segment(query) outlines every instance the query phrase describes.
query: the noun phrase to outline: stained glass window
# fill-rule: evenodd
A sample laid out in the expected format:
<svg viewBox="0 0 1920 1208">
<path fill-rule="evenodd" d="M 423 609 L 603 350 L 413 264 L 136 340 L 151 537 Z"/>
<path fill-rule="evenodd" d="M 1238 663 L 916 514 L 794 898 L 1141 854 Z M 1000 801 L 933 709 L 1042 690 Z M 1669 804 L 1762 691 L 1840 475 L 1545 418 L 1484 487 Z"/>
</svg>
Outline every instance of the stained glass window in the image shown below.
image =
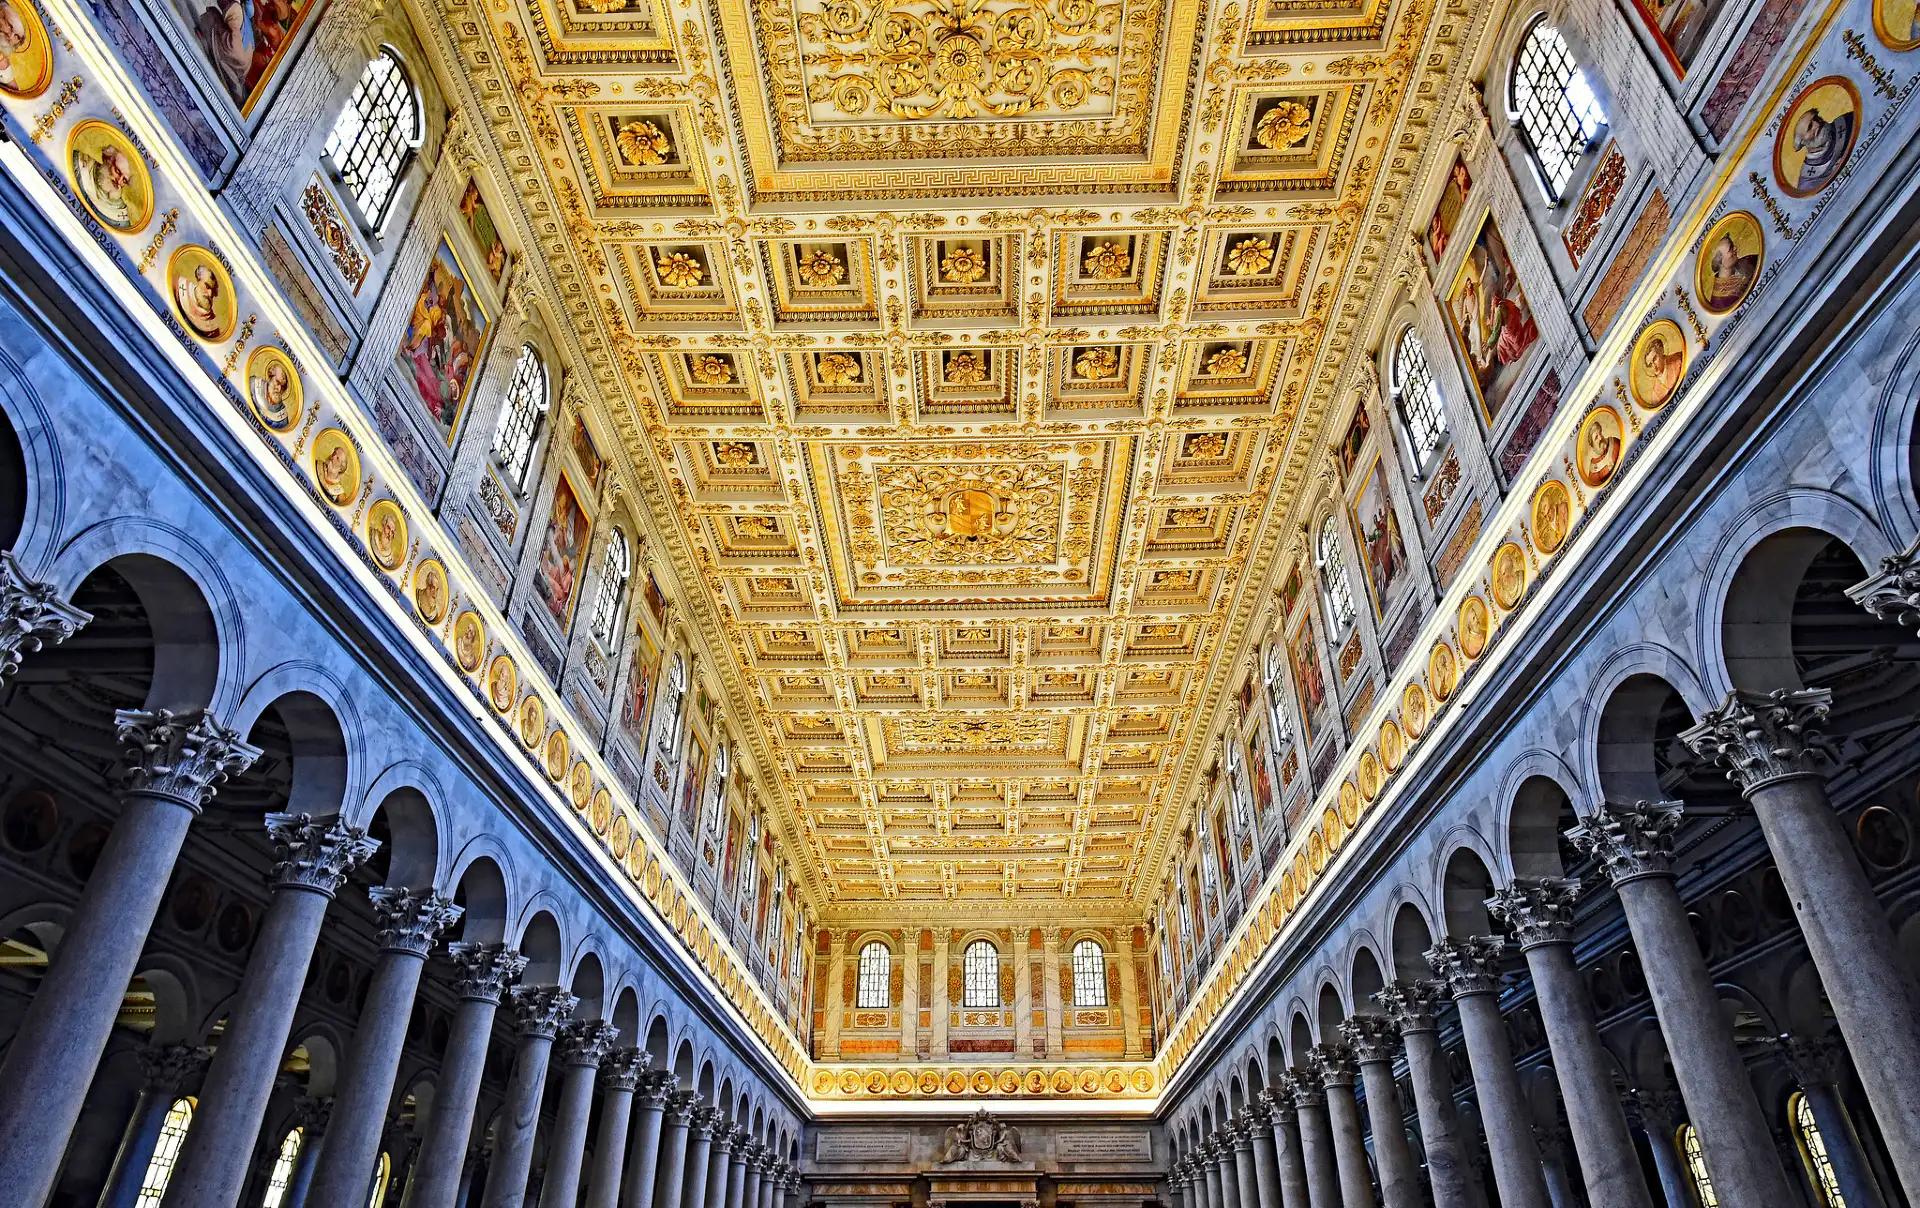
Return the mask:
<svg viewBox="0 0 1920 1208">
<path fill-rule="evenodd" d="M 891 950 L 883 943 L 874 940 L 862 947 L 859 958 L 856 1004 L 859 1008 L 884 1009 L 891 1006 L 890 996 Z"/>
<path fill-rule="evenodd" d="M 1077 1007 L 1106 1007 L 1108 1003 L 1105 953 L 1100 944 L 1092 939 L 1084 939 L 1076 943 L 1072 952 L 1074 1002 Z"/>
<path fill-rule="evenodd" d="M 1721 1203 L 1707 1167 L 1701 1142 L 1697 1130 L 1689 1122 L 1678 1129 L 1677 1140 L 1697 1197 L 1700 1208 L 1721 1208 Z"/>
<path fill-rule="evenodd" d="M 1556 200 L 1562 197 L 1582 156 L 1595 142 L 1606 125 L 1607 117 L 1563 35 L 1542 16 L 1528 29 L 1515 62 L 1510 85 L 1511 107 L 1550 195 Z"/>
<path fill-rule="evenodd" d="M 1000 957 L 997 949 L 989 940 L 974 940 L 966 947 L 963 960 L 964 982 L 963 1005 L 968 1008 L 988 1008 L 1001 1006 L 999 978 Z"/>
<path fill-rule="evenodd" d="M 383 1150 L 379 1156 L 375 1171 L 367 1208 L 380 1208 L 385 1198 L 391 1181 L 392 1169 L 391 1155 Z"/>
<path fill-rule="evenodd" d="M 261 1202 L 261 1208 L 280 1208 L 301 1150 L 304 1138 L 304 1129 L 295 1126 L 284 1135 L 270 1173 L 268 1184 Z"/>
<path fill-rule="evenodd" d="M 160 1208 L 183 1143 L 193 1119 L 195 1104 L 191 1098 L 181 1097 L 173 1101 L 162 1123 L 161 1129 L 142 1181 L 135 1208 Z"/>
<path fill-rule="evenodd" d="M 1804 1094 L 1796 1091 L 1789 1099 L 1789 1113 L 1809 1180 L 1825 1208 L 1846 1208 L 1846 1204 L 1824 1140 L 1809 1102 Z"/>
<path fill-rule="evenodd" d="M 422 135 L 419 103 L 410 80 L 392 48 L 383 48 L 369 63 L 335 123 L 323 151 L 370 229 L 378 230 L 383 224 L 405 168 Z"/>
</svg>

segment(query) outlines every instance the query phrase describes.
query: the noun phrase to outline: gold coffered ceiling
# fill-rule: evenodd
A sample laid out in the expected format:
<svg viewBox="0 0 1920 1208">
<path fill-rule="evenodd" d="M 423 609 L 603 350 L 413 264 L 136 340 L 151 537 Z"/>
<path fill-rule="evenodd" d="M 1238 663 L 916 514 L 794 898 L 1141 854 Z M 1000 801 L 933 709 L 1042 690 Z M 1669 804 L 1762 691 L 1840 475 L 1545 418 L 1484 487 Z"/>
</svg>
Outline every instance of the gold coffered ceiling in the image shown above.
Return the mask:
<svg viewBox="0 0 1920 1208">
<path fill-rule="evenodd" d="M 1450 110 L 1473 12 L 1419 0 L 1195 2 L 1188 0 L 769 0 L 713 5 L 647 0 L 500 0 L 427 14 L 445 25 L 540 243 L 535 270 L 592 371 L 695 628 L 714 660 L 730 729 L 744 738 L 814 899 L 828 918 L 901 910 L 1136 914 L 1207 754 L 1200 731 L 1228 687 L 1292 502 L 1323 462 L 1313 453 L 1348 338 L 1404 251 L 1402 203 L 1434 127 Z"/>
</svg>

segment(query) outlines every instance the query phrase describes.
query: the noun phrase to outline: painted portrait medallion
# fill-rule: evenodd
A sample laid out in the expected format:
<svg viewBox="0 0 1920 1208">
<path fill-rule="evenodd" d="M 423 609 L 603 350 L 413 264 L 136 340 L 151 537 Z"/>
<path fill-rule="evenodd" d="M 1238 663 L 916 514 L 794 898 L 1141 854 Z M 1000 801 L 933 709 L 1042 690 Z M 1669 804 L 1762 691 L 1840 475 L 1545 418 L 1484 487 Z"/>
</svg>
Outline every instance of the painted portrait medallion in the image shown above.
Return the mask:
<svg viewBox="0 0 1920 1208">
<path fill-rule="evenodd" d="M 569 799 L 577 811 L 585 812 L 589 805 L 593 789 L 591 768 L 583 759 L 575 763 L 569 775 L 568 782 Z"/>
<path fill-rule="evenodd" d="M 1442 642 L 1434 646 L 1428 659 L 1428 688 L 1435 700 L 1443 702 L 1450 697 L 1458 681 L 1458 665 L 1456 653 L 1449 644 Z"/>
<path fill-rule="evenodd" d="M 544 737 L 546 716 L 543 702 L 537 693 L 530 693 L 520 703 L 517 714 L 517 733 L 524 746 L 530 751 L 538 750 Z"/>
<path fill-rule="evenodd" d="M 1424 733 L 1431 714 L 1431 705 L 1426 691 L 1418 682 L 1408 684 L 1402 695 L 1402 723 L 1409 737 L 1416 740 Z"/>
<path fill-rule="evenodd" d="M 589 810 L 589 821 L 595 833 L 604 835 L 611 821 L 612 815 L 612 801 L 609 791 L 603 788 L 594 795 Z"/>
<path fill-rule="evenodd" d="M 0 0 L 0 93 L 20 99 L 31 99 L 45 91 L 52 78 L 51 44 L 45 26 L 29 0 Z"/>
<path fill-rule="evenodd" d="M 1477 659 L 1486 647 L 1491 631 L 1491 616 L 1485 600 L 1477 594 L 1470 594 L 1462 601 L 1457 614 L 1458 638 L 1460 654 L 1469 661 Z"/>
<path fill-rule="evenodd" d="M 408 544 L 408 530 L 405 516 L 396 502 L 390 499 L 380 499 L 368 510 L 366 537 L 368 552 L 378 566 L 389 572 L 398 570 L 406 560 Z"/>
<path fill-rule="evenodd" d="M 1311 873 L 1316 875 L 1323 871 L 1328 861 L 1328 831 L 1323 827 L 1314 831 L 1310 837 L 1306 852 Z"/>
<path fill-rule="evenodd" d="M 503 717 L 513 712 L 517 690 L 517 669 L 509 655 L 502 654 L 495 657 L 489 667 L 487 677 L 488 698 L 495 711 Z"/>
<path fill-rule="evenodd" d="M 1396 772 L 1404 760 L 1406 741 L 1405 736 L 1399 724 L 1391 718 L 1382 723 L 1379 729 L 1377 742 L 1381 761 L 1388 773 Z"/>
<path fill-rule="evenodd" d="M 324 499 L 337 508 L 349 507 L 360 493 L 361 471 L 357 449 L 350 437 L 341 429 L 329 428 L 320 432 L 314 441 L 311 457 L 317 488 Z"/>
<path fill-rule="evenodd" d="M 1764 234 L 1756 217 L 1747 211 L 1733 211 L 1715 222 L 1709 230 L 1696 256 L 1695 271 L 1695 294 L 1703 309 L 1715 314 L 1726 314 L 1737 308 L 1751 292 L 1758 278 L 1765 246 Z"/>
<path fill-rule="evenodd" d="M 1374 752 L 1368 751 L 1363 753 L 1359 761 L 1356 774 L 1361 795 L 1366 801 L 1370 802 L 1376 799 L 1382 786 L 1383 776 L 1379 761 Z"/>
<path fill-rule="evenodd" d="M 1599 488 L 1608 482 L 1618 469 L 1624 450 L 1624 428 L 1620 415 L 1611 406 L 1601 405 L 1591 410 L 1582 422 L 1576 441 L 1575 466 L 1581 480 L 1588 488 Z"/>
<path fill-rule="evenodd" d="M 607 838 L 610 851 L 616 860 L 625 858 L 632 843 L 632 825 L 625 814 L 616 814 L 610 825 Z"/>
<path fill-rule="evenodd" d="M 486 642 L 484 625 L 477 612 L 465 611 L 459 615 L 454 624 L 453 651 L 456 663 L 462 671 L 470 675 L 478 672 L 485 654 Z"/>
<path fill-rule="evenodd" d="M 1572 500 L 1566 485 L 1557 479 L 1548 479 L 1535 490 L 1531 505 L 1532 540 L 1536 550 L 1543 555 L 1553 554 L 1564 544 L 1571 525 Z"/>
<path fill-rule="evenodd" d="M 142 155 L 123 131 L 103 120 L 91 119 L 78 123 L 68 136 L 68 168 L 72 187 L 90 214 L 103 225 L 125 236 L 137 233 L 146 227 L 154 211 L 153 183 Z"/>
<path fill-rule="evenodd" d="M 208 343 L 223 343 L 233 332 L 237 322 L 237 303 L 231 279 L 225 267 L 211 249 L 197 244 L 187 244 L 176 250 L 169 259 L 167 273 L 168 291 L 176 317 L 197 338 Z"/>
<path fill-rule="evenodd" d="M 1652 412 L 1663 407 L 1676 395 L 1686 370 L 1688 357 L 1686 337 L 1676 322 L 1670 319 L 1659 319 L 1647 326 L 1636 339 L 1630 354 L 1628 390 L 1639 405 Z"/>
<path fill-rule="evenodd" d="M 1491 563 L 1491 588 L 1495 604 L 1504 611 L 1510 611 L 1517 605 L 1526 586 L 1526 564 L 1525 553 L 1517 543 L 1507 542 L 1497 549 Z"/>
<path fill-rule="evenodd" d="M 300 375 L 290 356 L 282 349 L 273 345 L 262 345 L 249 356 L 246 367 L 247 382 L 246 393 L 250 407 L 261 424 L 274 432 L 283 433 L 294 430 L 303 414 L 304 393 Z"/>
<path fill-rule="evenodd" d="M 445 566 L 436 559 L 426 558 L 417 563 L 412 576 L 412 592 L 416 610 L 422 621 L 431 627 L 437 627 L 446 619 L 450 596 Z"/>
<path fill-rule="evenodd" d="M 1773 160 L 1776 183 L 1793 198 L 1811 197 L 1833 183 L 1846 164 L 1858 138 L 1862 104 L 1854 84 L 1843 76 L 1827 76 L 1806 86 L 1792 99 L 1775 139 Z"/>
<path fill-rule="evenodd" d="M 1876 0 L 1873 10 L 1873 22 L 1876 35 L 1891 49 L 1904 52 L 1920 46 L 1920 0 Z"/>
<path fill-rule="evenodd" d="M 568 765 L 571 755 L 570 743 L 564 729 L 556 728 L 547 735 L 544 751 L 544 768 L 549 778 L 557 784 L 563 782 L 568 772 Z"/>
</svg>

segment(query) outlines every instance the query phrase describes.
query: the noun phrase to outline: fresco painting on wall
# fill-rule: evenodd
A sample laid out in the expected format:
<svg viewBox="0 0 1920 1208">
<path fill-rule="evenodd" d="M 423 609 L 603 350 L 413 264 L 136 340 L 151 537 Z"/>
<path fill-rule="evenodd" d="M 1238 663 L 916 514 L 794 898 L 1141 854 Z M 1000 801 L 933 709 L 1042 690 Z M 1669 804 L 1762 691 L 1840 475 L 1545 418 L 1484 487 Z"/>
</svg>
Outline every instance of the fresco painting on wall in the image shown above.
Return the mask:
<svg viewBox="0 0 1920 1208">
<path fill-rule="evenodd" d="M 1877 0 L 1874 10 L 1874 25 L 1876 33 L 1892 50 L 1905 51 L 1920 47 L 1920 0 Z"/>
<path fill-rule="evenodd" d="M 398 363 L 411 380 L 417 397 L 442 439 L 451 444 L 491 322 L 456 255 L 443 236 L 417 293 L 397 355 Z"/>
<path fill-rule="evenodd" d="M 1468 374 L 1489 423 L 1498 415 L 1516 387 L 1520 361 L 1539 338 L 1540 333 L 1505 244 L 1490 215 L 1484 219 L 1447 296 L 1445 309 L 1467 364 Z"/>
<path fill-rule="evenodd" d="M 1430 253 L 1436 262 L 1444 255 L 1460 219 L 1472 186 L 1472 179 L 1464 160 L 1457 156 L 1428 225 L 1427 241 Z"/>
<path fill-rule="evenodd" d="M 651 692 L 658 670 L 659 650 L 644 625 L 636 623 L 634 627 L 633 653 L 630 664 L 621 716 L 623 728 L 635 744 L 643 747 L 646 739 L 647 712 L 651 701 Z"/>
<path fill-rule="evenodd" d="M 291 44 L 316 5 L 315 0 L 175 0 L 180 13 L 206 57 L 218 83 L 243 116 L 249 116 L 280 67 Z"/>
<path fill-rule="evenodd" d="M 1322 722 L 1327 700 L 1310 617 L 1302 619 L 1288 643 L 1289 664 L 1300 698 L 1305 742 L 1311 743 L 1314 732 Z"/>
<path fill-rule="evenodd" d="M 1351 514 L 1356 540 L 1362 552 L 1371 599 L 1376 615 L 1380 614 L 1407 563 L 1405 548 L 1395 513 L 1387 493 L 1380 460 L 1377 455 L 1365 474 L 1353 500 Z"/>
<path fill-rule="evenodd" d="M 576 595 L 579 567 L 591 527 L 569 477 L 563 473 L 556 484 L 548 525 L 542 539 L 536 567 L 536 587 L 542 601 L 554 618 L 564 629 L 569 620 Z"/>
<path fill-rule="evenodd" d="M 1706 34 L 1725 5 L 1723 0 L 1634 0 L 1634 6 L 1658 47 L 1676 74 L 1684 79 L 1703 42 Z"/>
<path fill-rule="evenodd" d="M 481 254 L 483 264 L 489 276 L 496 283 L 501 281 L 508 265 L 508 252 L 478 186 L 477 180 L 470 178 L 459 202 L 459 211 Z"/>
</svg>

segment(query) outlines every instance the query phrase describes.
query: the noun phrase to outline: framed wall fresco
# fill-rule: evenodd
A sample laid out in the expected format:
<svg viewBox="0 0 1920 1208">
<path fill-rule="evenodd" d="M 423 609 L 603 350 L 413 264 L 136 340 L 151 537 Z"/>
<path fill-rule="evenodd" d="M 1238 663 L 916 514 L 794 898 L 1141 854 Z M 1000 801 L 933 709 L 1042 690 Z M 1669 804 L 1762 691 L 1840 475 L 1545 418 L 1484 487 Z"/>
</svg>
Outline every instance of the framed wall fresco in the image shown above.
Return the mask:
<svg viewBox="0 0 1920 1208">
<path fill-rule="evenodd" d="M 644 750 L 647 734 L 647 714 L 654 684 L 658 674 L 660 655 L 659 649 L 644 626 L 636 623 L 633 630 L 633 647 L 621 711 L 621 724 L 626 734 L 638 748 Z"/>
<path fill-rule="evenodd" d="M 174 0 L 175 7 L 207 62 L 214 83 L 233 103 L 243 117 L 249 117 L 286 61 L 287 52 L 311 16 L 323 6 L 321 0 Z"/>
<path fill-rule="evenodd" d="M 579 577 L 591 527 L 569 475 L 562 472 L 557 480 L 545 530 L 542 536 L 535 568 L 535 587 L 540 599 L 563 630 L 568 626 L 578 593 Z"/>
<path fill-rule="evenodd" d="M 680 810 L 683 824 L 690 828 L 697 819 L 697 813 L 708 768 L 708 747 L 699 734 L 689 728 L 684 774 L 682 778 Z"/>
<path fill-rule="evenodd" d="M 395 358 L 413 386 L 413 393 L 437 432 L 450 445 L 477 372 L 492 319 L 471 285 L 471 277 L 444 235 L 428 265 Z"/>
<path fill-rule="evenodd" d="M 1394 587 L 1407 567 L 1407 555 L 1398 522 L 1388 494 L 1380 458 L 1377 454 L 1362 475 L 1360 484 L 1352 499 L 1350 514 L 1355 540 L 1360 550 L 1370 597 L 1376 617 L 1381 615 Z"/>
<path fill-rule="evenodd" d="M 1318 660 L 1317 648 L 1310 617 L 1304 617 L 1288 641 L 1289 666 L 1300 700 L 1304 742 L 1311 744 L 1315 730 L 1324 723 L 1324 716 L 1328 707 L 1326 686 Z"/>
<path fill-rule="evenodd" d="M 1685 77 L 1714 22 L 1726 6 L 1725 0 L 1633 0 L 1633 6 L 1657 47 L 1677 76 Z"/>
<path fill-rule="evenodd" d="M 1472 178 L 1463 158 L 1457 154 L 1429 223 L 1426 237 L 1429 251 L 1436 263 L 1444 256 L 1459 223 L 1472 187 Z"/>
<path fill-rule="evenodd" d="M 1539 330 L 1506 246 L 1491 215 L 1485 216 L 1445 298 L 1445 311 L 1464 360 L 1467 373 L 1488 424 L 1498 416 L 1515 389 L 1522 359 L 1539 339 Z"/>
<path fill-rule="evenodd" d="M 475 180 L 470 178 L 458 203 L 459 213 L 480 254 L 483 267 L 490 278 L 497 284 L 504 278 L 509 262 L 509 253 Z"/>
</svg>

